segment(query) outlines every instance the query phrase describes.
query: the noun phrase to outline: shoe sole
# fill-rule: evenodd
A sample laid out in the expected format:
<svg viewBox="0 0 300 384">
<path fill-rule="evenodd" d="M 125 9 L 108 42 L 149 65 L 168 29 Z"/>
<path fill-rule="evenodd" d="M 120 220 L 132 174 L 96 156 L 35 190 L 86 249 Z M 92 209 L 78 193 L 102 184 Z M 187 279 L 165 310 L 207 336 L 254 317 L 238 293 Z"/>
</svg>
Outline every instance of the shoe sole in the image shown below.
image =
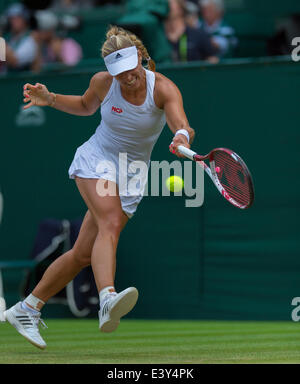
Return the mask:
<svg viewBox="0 0 300 384">
<path fill-rule="evenodd" d="M 113 332 L 118 326 L 120 322 L 120 318 L 124 316 L 132 310 L 136 303 L 138 298 L 138 293 L 137 289 L 132 287 L 133 288 L 128 288 L 113 307 L 110 312 L 110 316 L 109 320 L 104 323 L 100 326 L 100 331 L 107 333 Z"/>
<path fill-rule="evenodd" d="M 38 344 L 31 339 L 25 334 L 23 333 L 21 329 L 18 328 L 18 324 L 17 324 L 13 315 L 12 315 L 7 311 L 5 311 L 4 314 L 5 319 L 20 333 L 23 337 L 33 345 L 38 348 L 43 350 L 44 349 L 46 348 L 46 345 L 42 345 Z"/>
</svg>

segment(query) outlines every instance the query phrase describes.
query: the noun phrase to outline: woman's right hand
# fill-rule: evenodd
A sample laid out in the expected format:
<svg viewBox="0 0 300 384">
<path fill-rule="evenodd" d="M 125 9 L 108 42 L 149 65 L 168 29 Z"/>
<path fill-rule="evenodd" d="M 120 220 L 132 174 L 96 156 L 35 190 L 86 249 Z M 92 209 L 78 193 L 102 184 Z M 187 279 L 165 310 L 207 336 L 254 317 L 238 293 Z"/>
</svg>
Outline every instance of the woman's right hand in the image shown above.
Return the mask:
<svg viewBox="0 0 300 384">
<path fill-rule="evenodd" d="M 46 86 L 37 82 L 34 86 L 28 83 L 24 85 L 24 91 L 23 93 L 24 97 L 23 101 L 26 103 L 31 102 L 22 108 L 27 109 L 34 105 L 39 106 L 47 106 L 51 105 L 55 98 L 55 95 L 51 92 L 49 92 Z"/>
</svg>

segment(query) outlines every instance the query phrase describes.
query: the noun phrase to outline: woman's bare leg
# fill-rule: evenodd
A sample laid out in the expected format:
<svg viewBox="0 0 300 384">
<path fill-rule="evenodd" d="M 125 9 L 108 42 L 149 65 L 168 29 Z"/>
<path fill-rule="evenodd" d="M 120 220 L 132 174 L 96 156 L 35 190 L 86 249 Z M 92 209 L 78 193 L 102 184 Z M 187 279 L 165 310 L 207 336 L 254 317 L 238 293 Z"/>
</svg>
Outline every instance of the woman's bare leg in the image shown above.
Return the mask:
<svg viewBox="0 0 300 384">
<path fill-rule="evenodd" d="M 90 179 L 84 179 L 76 178 L 76 182 L 81 194 L 89 208 L 84 219 L 77 239 L 72 249 L 59 257 L 48 267 L 40 281 L 31 293 L 41 300 L 36 307 L 40 310 L 48 300 L 62 289 L 85 267 L 92 264 L 93 271 L 98 291 L 107 286 L 114 286 L 114 281 L 116 269 L 116 250 L 120 232 L 128 221 L 128 218 L 122 210 L 119 196 L 110 196 L 100 197 L 96 191 L 96 186 L 97 182 L 104 183 L 108 182 L 104 180 Z"/>
<path fill-rule="evenodd" d="M 99 292 L 104 288 L 110 286 L 114 286 L 114 282 L 116 269 L 116 253 L 119 237 L 121 232 L 128 220 L 127 216 L 123 211 L 118 193 L 114 196 L 100 196 L 97 192 L 97 182 L 98 188 L 102 186 L 106 189 L 114 190 L 109 187 L 113 185 L 116 187 L 113 182 L 105 180 L 75 178 L 79 190 L 84 200 L 93 216 L 97 226 L 98 231 L 91 254 L 91 263 L 97 287 Z"/>
<path fill-rule="evenodd" d="M 116 251 L 120 234 L 129 219 L 122 209 L 119 195 L 99 196 L 97 186 L 102 187 L 106 185 L 116 187 L 116 184 L 109 181 L 93 179 L 87 179 L 75 178 L 78 188 L 89 209 L 85 217 L 77 240 L 72 250 L 65 253 L 49 266 L 38 284 L 24 303 L 18 303 L 4 313 L 6 320 L 15 326 L 17 330 L 33 344 L 43 350 L 46 345 L 39 332 L 38 322 L 32 321 L 33 316 L 38 321 L 40 315 L 33 312 L 28 307 L 39 310 L 47 300 L 59 291 L 80 272 L 80 270 L 91 263 L 95 280 L 100 296 L 99 329 L 103 332 L 112 332 L 117 328 L 120 322 L 120 318 L 127 314 L 134 306 L 138 297 L 138 291 L 133 286 L 113 295 L 116 266 Z M 24 326 L 25 322 L 31 325 L 28 330 Z"/>
</svg>

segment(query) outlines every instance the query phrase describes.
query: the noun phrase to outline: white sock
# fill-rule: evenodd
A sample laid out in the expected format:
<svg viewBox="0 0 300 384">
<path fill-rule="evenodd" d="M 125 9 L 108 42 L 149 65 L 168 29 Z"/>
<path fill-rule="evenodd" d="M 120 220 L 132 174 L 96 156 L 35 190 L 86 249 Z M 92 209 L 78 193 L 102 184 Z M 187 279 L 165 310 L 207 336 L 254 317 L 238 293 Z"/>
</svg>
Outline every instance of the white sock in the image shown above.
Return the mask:
<svg viewBox="0 0 300 384">
<path fill-rule="evenodd" d="M 24 303 L 24 307 L 26 304 L 26 307 L 32 309 L 32 308 L 36 311 L 40 311 L 38 307 L 39 302 L 40 303 L 45 304 L 45 302 L 44 302 L 40 299 L 31 294 L 25 298 L 22 303 Z"/>
<path fill-rule="evenodd" d="M 105 298 L 107 294 L 115 294 L 116 296 L 117 292 L 116 294 L 114 286 L 110 286 L 103 288 L 100 292 L 99 294 L 100 304 L 101 307 L 101 304 Z"/>
</svg>

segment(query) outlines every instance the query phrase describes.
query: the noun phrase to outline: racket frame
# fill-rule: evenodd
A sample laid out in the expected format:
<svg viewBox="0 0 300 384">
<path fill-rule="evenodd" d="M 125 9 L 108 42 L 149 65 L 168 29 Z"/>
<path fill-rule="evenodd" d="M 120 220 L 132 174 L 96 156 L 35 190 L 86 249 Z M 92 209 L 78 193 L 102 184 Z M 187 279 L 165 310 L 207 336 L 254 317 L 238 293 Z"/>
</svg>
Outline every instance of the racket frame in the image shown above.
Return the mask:
<svg viewBox="0 0 300 384">
<path fill-rule="evenodd" d="M 202 167 L 213 182 L 222 196 L 233 205 L 241 209 L 248 209 L 252 205 L 254 197 L 252 177 L 245 163 L 236 153 L 231 150 L 227 148 L 216 148 L 211 151 L 206 155 L 202 156 L 191 150 L 181 145 L 178 146 L 178 151 L 186 157 L 198 163 Z M 215 151 L 221 151 L 225 152 L 232 157 L 235 161 L 239 161 L 242 165 L 246 174 L 250 187 L 250 201 L 248 204 L 244 205 L 238 202 L 229 195 L 219 181 L 215 167 L 214 154 Z M 203 161 L 205 160 L 209 160 L 209 166 Z"/>
</svg>

